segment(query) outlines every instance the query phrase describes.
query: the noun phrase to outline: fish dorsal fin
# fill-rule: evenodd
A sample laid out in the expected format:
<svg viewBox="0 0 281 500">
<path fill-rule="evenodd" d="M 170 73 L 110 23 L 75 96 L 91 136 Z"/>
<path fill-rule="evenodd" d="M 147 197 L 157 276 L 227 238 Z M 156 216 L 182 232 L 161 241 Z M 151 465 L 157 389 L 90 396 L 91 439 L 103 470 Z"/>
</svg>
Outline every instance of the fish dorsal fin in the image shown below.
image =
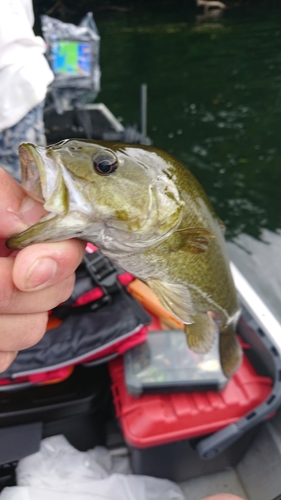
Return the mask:
<svg viewBox="0 0 281 500">
<path fill-rule="evenodd" d="M 191 253 L 199 253 L 204 252 L 207 250 L 210 240 L 215 238 L 215 235 L 214 235 L 204 228 L 190 227 L 191 228 L 178 229 L 176 233 L 181 233 L 182 241 L 182 246 Z"/>
<path fill-rule="evenodd" d="M 190 323 L 193 321 L 191 317 L 194 313 L 191 296 L 189 292 L 188 288 L 180 284 L 176 284 L 164 282 L 153 278 L 146 279 L 147 284 L 157 296 L 165 308 L 173 314 L 183 322 L 186 323 Z"/>
<path fill-rule="evenodd" d="M 218 218 L 218 222 L 221 230 L 223 234 L 225 233 L 226 229 L 226 227 L 222 220 Z"/>
<path fill-rule="evenodd" d="M 211 348 L 214 342 L 217 335 L 217 329 L 215 324 L 213 320 L 205 313 L 199 313 L 194 316 L 194 322 L 191 324 L 185 325 L 184 329 L 186 335 L 189 348 L 193 351 L 199 354 L 206 354 Z"/>
</svg>

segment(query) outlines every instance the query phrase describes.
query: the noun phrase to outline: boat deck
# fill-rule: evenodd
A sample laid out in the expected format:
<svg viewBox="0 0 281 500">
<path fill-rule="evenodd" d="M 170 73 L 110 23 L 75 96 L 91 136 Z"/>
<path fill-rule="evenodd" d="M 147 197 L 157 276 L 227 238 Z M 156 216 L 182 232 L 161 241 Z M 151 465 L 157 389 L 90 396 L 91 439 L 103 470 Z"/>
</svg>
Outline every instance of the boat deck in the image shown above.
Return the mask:
<svg viewBox="0 0 281 500">
<path fill-rule="evenodd" d="M 255 439 L 243 458 L 237 466 L 217 473 L 192 479 L 180 484 L 187 500 L 201 500 L 205 496 L 217 493 L 230 493 L 239 495 L 246 500 L 272 500 L 281 494 L 281 480 L 280 476 L 281 468 L 281 412 L 279 412 L 272 420 L 262 424 Z"/>
</svg>

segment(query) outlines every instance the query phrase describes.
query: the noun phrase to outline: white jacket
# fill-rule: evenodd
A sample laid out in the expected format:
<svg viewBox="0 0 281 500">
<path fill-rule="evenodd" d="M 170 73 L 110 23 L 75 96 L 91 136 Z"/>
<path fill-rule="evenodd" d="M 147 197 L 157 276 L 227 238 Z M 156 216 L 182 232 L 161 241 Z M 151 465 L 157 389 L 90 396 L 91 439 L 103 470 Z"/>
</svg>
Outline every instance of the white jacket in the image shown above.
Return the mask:
<svg viewBox="0 0 281 500">
<path fill-rule="evenodd" d="M 48 86 L 52 81 L 54 77 L 52 72 L 44 55 L 46 48 L 45 43 L 42 38 L 35 35 L 32 29 L 34 22 L 34 17 L 32 5 L 32 0 L 0 0 L 0 131 L 12 126 L 22 119 L 32 108 L 44 100 Z"/>
</svg>

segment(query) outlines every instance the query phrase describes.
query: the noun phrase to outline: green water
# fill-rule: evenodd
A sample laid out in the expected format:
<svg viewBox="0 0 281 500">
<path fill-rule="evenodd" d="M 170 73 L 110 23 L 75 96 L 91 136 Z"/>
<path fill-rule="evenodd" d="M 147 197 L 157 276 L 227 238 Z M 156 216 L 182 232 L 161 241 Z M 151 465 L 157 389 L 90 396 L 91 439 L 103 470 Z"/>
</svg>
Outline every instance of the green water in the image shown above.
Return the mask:
<svg viewBox="0 0 281 500">
<path fill-rule="evenodd" d="M 274 231 L 281 227 L 280 211 L 281 117 L 281 28 L 280 19 L 272 18 L 253 21 L 248 19 L 242 22 L 236 18 L 223 18 L 217 21 L 200 24 L 169 15 L 157 18 L 147 13 L 137 16 L 127 14 L 116 19 L 98 23 L 101 36 L 102 91 L 99 97 L 117 116 L 122 116 L 125 123 L 139 123 L 139 85 L 144 81 L 148 86 L 148 133 L 154 144 L 175 154 L 194 172 L 206 189 L 218 213 L 228 227 L 227 236 L 231 239 L 243 232 L 259 238 L 264 228 Z"/>
<path fill-rule="evenodd" d="M 231 257 L 280 320 L 281 316 L 281 168 L 281 10 L 244 11 L 237 9 L 225 11 L 219 19 L 197 19 L 196 13 L 151 11 L 147 8 L 141 12 L 130 11 L 102 17 L 94 13 L 101 36 L 101 49 L 102 89 L 98 99 L 106 104 L 126 124 L 139 124 L 139 85 L 144 82 L 148 85 L 148 134 L 154 145 L 166 149 L 184 162 L 201 182 L 226 226 L 226 236 Z"/>
</svg>

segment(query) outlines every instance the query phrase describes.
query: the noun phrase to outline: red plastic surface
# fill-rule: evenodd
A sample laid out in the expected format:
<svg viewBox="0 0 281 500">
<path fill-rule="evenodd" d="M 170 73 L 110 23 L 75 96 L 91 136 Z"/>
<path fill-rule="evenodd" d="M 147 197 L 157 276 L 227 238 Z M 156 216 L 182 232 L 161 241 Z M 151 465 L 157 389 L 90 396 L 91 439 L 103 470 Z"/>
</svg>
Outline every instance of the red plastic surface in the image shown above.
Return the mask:
<svg viewBox="0 0 281 500">
<path fill-rule="evenodd" d="M 237 421 L 264 401 L 271 394 L 272 384 L 272 379 L 258 375 L 245 355 L 241 367 L 220 393 L 214 392 L 182 393 L 159 395 L 144 395 L 136 399 L 127 393 L 124 377 L 123 361 L 121 357 L 109 362 L 110 373 L 113 382 L 112 389 L 117 416 L 120 420 L 125 440 L 128 444 L 137 448 L 145 448 L 212 433 L 228 425 Z"/>
<path fill-rule="evenodd" d="M 13 380 L 7 379 L 0 379 L 0 386 L 5 386 L 9 385 L 13 388 L 13 385 L 29 383 L 32 384 L 49 384 L 58 383 L 63 381 L 69 377 L 72 373 L 75 365 L 71 365 L 53 370 L 17 377 Z"/>
</svg>

